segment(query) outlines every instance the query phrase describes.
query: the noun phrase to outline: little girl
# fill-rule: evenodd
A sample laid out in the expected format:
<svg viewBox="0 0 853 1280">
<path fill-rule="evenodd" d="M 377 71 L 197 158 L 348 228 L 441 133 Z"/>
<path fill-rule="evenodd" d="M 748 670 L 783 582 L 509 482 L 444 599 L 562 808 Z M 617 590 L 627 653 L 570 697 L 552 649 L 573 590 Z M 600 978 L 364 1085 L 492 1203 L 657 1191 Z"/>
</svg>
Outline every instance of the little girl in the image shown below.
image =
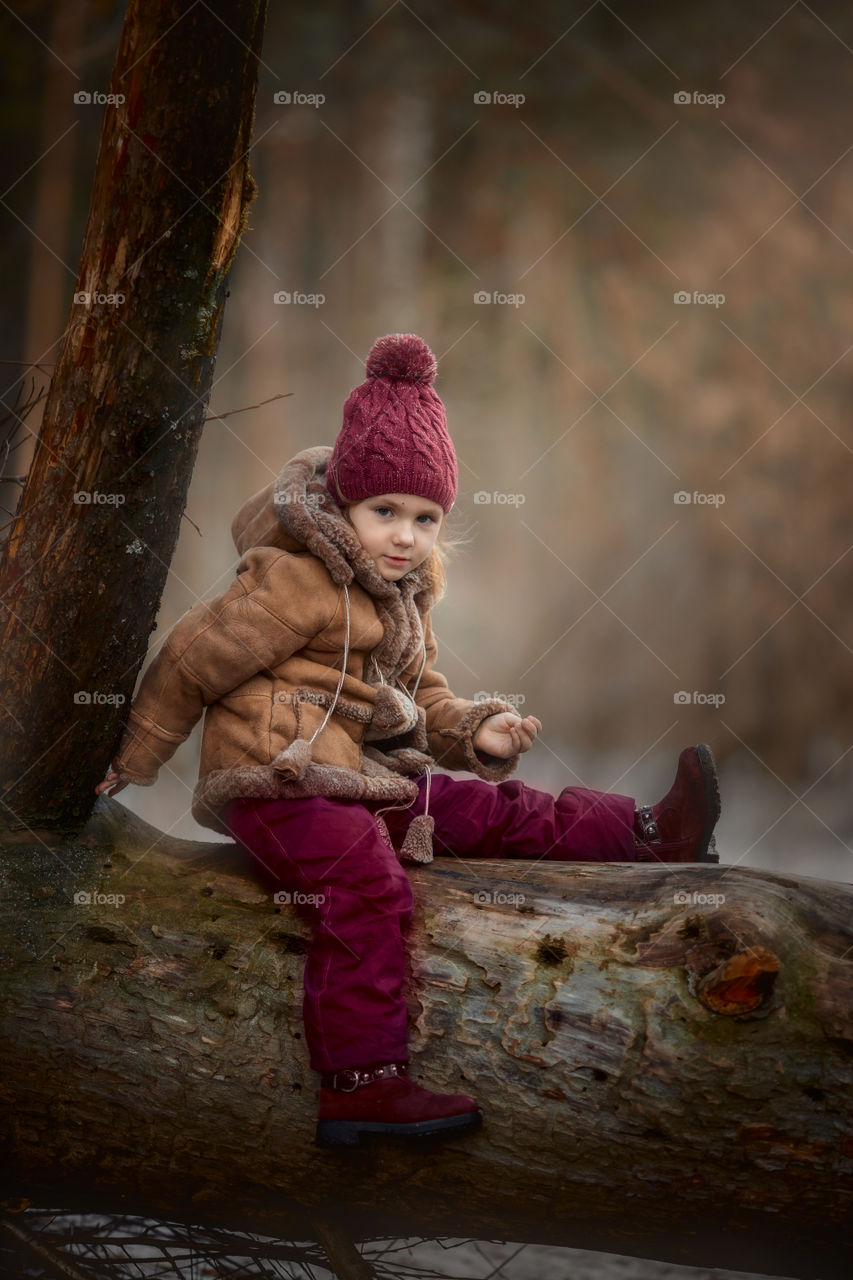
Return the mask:
<svg viewBox="0 0 853 1280">
<path fill-rule="evenodd" d="M 465 857 L 678 863 L 718 860 L 710 850 L 720 807 L 713 756 L 702 744 L 682 751 L 673 788 L 658 805 L 639 807 L 628 797 L 568 786 L 555 797 L 508 778 L 543 726 L 502 701 L 457 698 L 435 667 L 437 652 L 430 612 L 444 588 L 438 533 L 457 496 L 457 464 L 442 402 L 433 388 L 437 365 L 429 347 L 416 335 L 393 335 L 378 339 L 368 356 L 366 381 L 350 392 L 336 444 L 306 449 L 286 464 L 275 482 L 244 504 L 231 526 L 240 559 L 235 580 L 225 592 L 190 609 L 173 628 L 140 683 L 113 768 L 96 790 L 115 794 L 128 783 L 150 784 L 205 711 L 199 776 L 191 810 L 199 823 L 239 840 L 274 887 L 299 894 L 300 910 L 313 924 L 305 967 L 303 1013 L 311 1067 L 321 1074 L 317 1141 L 326 1145 L 353 1145 L 363 1133 L 423 1136 L 469 1129 L 481 1118 L 474 1098 L 431 1093 L 408 1078 L 405 938 L 414 900 L 402 859 L 427 864 L 435 849 Z M 477 775 L 463 780 L 432 772 L 435 765 Z"/>
</svg>

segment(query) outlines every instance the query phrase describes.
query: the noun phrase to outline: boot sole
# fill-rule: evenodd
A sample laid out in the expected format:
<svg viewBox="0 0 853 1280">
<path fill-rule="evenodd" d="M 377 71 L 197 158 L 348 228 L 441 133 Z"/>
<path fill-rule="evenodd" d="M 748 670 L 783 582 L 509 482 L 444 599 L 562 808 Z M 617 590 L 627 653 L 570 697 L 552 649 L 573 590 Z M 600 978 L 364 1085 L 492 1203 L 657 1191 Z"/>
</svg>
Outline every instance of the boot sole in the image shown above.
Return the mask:
<svg viewBox="0 0 853 1280">
<path fill-rule="evenodd" d="M 698 744 L 696 750 L 705 787 L 706 803 L 706 818 L 695 861 L 707 863 L 719 863 L 719 855 L 716 850 L 713 832 L 721 813 L 721 802 L 716 765 L 711 749 L 705 744 Z"/>
<path fill-rule="evenodd" d="M 399 1123 L 360 1121 L 319 1121 L 316 1130 L 316 1144 L 325 1147 L 358 1146 L 361 1136 L 374 1134 L 384 1136 L 422 1139 L 442 1135 L 453 1136 L 464 1130 L 478 1127 L 482 1119 L 480 1111 L 416 1122 Z"/>
</svg>

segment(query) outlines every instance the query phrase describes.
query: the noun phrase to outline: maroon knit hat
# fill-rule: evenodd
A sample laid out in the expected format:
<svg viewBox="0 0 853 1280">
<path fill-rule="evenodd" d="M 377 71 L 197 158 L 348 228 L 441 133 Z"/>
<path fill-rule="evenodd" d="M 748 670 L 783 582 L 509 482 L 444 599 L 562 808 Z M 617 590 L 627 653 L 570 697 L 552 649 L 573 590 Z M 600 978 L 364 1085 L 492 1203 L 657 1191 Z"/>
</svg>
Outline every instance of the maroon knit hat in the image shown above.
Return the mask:
<svg viewBox="0 0 853 1280">
<path fill-rule="evenodd" d="M 371 348 L 366 365 L 367 379 L 350 393 L 343 410 L 343 423 L 332 451 L 326 473 L 326 488 L 340 506 L 385 493 L 411 494 L 438 503 L 447 515 L 456 499 L 458 484 L 457 463 L 454 448 L 447 430 L 444 405 L 432 386 L 438 369 L 435 357 L 425 342 L 414 334 L 399 334 L 380 337 Z"/>
</svg>

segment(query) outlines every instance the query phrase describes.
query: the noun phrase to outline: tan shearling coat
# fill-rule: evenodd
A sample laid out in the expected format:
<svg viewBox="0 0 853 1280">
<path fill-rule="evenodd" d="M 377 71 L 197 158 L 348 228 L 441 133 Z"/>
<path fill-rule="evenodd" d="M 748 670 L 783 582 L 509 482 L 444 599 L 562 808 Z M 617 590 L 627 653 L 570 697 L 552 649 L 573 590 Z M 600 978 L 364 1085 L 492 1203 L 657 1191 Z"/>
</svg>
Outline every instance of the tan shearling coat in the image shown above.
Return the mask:
<svg viewBox="0 0 853 1280">
<path fill-rule="evenodd" d="M 305 449 L 284 466 L 277 480 L 245 503 L 233 521 L 232 532 L 241 560 L 228 590 L 191 608 L 174 626 L 140 682 L 114 766 L 122 781 L 152 786 L 160 769 L 204 714 L 201 760 L 191 811 L 200 824 L 229 835 L 222 811 L 234 797 L 328 797 L 408 803 L 418 794 L 413 778 L 433 767 L 470 770 L 486 781 L 501 782 L 516 769 L 519 755 L 504 759 L 475 752 L 471 737 L 486 716 L 515 708 L 499 700 L 472 701 L 456 697 L 435 667 L 437 651 L 429 612 L 434 601 L 427 561 L 395 583 L 385 581 L 323 484 L 330 446 Z"/>
</svg>

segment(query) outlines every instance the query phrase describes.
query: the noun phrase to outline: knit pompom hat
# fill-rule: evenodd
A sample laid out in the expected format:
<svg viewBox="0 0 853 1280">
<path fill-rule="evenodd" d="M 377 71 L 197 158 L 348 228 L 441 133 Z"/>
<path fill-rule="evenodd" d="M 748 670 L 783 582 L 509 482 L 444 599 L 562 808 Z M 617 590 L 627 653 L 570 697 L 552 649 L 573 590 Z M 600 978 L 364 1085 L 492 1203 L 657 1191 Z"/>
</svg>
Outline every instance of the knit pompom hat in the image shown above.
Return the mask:
<svg viewBox="0 0 853 1280">
<path fill-rule="evenodd" d="M 385 493 L 411 494 L 438 503 L 447 515 L 456 500 L 459 476 L 454 448 L 447 429 L 444 405 L 432 386 L 438 369 L 435 357 L 423 339 L 414 334 L 397 334 L 380 337 L 370 350 L 366 365 L 367 380 L 351 391 L 343 410 L 343 423 L 330 457 L 326 474 L 326 488 L 340 506 Z"/>
</svg>

